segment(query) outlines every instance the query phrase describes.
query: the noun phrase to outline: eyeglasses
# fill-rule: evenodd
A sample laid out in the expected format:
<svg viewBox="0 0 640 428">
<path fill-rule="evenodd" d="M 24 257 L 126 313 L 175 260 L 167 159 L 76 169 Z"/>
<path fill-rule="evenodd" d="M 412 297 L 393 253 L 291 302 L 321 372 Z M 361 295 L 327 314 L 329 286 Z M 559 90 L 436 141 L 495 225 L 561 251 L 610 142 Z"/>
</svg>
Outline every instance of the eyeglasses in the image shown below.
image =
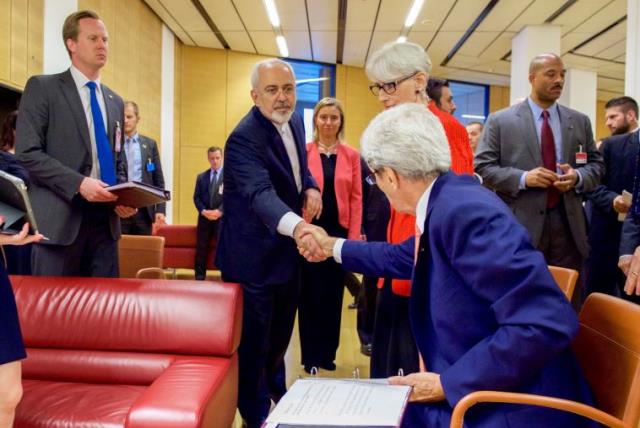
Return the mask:
<svg viewBox="0 0 640 428">
<path fill-rule="evenodd" d="M 382 89 L 386 94 L 391 95 L 396 92 L 398 84 L 410 79 L 415 76 L 419 72 L 415 72 L 408 76 L 403 77 L 395 81 L 385 82 L 381 84 L 375 83 L 369 86 L 369 88 L 373 95 L 377 97 Z"/>
</svg>

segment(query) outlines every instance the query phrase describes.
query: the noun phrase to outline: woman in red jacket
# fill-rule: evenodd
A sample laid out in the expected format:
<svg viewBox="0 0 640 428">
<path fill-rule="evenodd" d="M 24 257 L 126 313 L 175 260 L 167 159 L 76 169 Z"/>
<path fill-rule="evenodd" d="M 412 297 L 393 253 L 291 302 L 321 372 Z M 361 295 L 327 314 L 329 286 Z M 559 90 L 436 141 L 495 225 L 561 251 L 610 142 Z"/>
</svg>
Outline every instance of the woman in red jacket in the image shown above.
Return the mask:
<svg viewBox="0 0 640 428">
<path fill-rule="evenodd" d="M 346 145 L 342 140 L 344 124 L 344 113 L 341 103 L 333 98 L 324 98 L 315 106 L 313 118 L 314 130 L 313 141 L 307 144 L 308 166 L 322 193 L 323 207 L 321 215 L 312 222 L 322 227 L 330 234 L 350 239 L 359 239 L 361 232 L 362 210 L 362 189 L 360 159 L 358 151 Z M 331 259 L 319 263 L 305 263 L 302 270 L 302 287 L 299 308 L 299 326 L 302 362 L 308 373 L 312 367 L 335 370 L 335 357 L 339 342 L 344 276 L 341 266 Z M 306 222 L 313 220 L 305 217 Z"/>
</svg>

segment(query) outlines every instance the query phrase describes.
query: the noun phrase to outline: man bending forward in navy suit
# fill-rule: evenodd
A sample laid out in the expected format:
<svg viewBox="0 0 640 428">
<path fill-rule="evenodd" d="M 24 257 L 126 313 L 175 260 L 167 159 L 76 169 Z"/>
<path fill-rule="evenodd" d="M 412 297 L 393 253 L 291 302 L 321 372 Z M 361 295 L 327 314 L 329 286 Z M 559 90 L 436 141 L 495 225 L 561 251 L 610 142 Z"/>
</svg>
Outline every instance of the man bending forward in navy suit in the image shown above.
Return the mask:
<svg viewBox="0 0 640 428">
<path fill-rule="evenodd" d="M 239 351 L 239 387 L 238 408 L 248 427 L 260 427 L 268 413 L 272 400 L 277 402 L 286 390 L 283 358 L 291 336 L 298 299 L 300 258 L 295 245 L 319 251 L 311 237 L 301 238 L 303 228 L 306 224 L 302 217 L 303 209 L 310 218 L 319 216 L 322 206 L 320 193 L 307 167 L 303 121 L 294 111 L 296 101 L 295 76 L 291 66 L 284 61 L 273 59 L 260 62 L 254 66 L 251 78 L 251 96 L 255 105 L 236 127 L 226 141 L 223 202 L 225 214 L 222 218 L 216 262 L 225 281 L 238 282 L 242 285 L 244 302 L 242 336 Z"/>
</svg>

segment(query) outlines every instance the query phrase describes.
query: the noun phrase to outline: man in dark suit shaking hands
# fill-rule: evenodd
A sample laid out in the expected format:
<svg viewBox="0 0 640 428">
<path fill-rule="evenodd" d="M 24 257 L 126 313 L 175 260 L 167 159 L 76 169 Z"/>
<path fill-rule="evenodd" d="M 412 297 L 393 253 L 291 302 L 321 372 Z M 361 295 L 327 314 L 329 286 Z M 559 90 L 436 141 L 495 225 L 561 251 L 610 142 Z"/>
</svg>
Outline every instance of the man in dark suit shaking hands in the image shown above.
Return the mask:
<svg viewBox="0 0 640 428">
<path fill-rule="evenodd" d="M 224 208 L 216 259 L 224 280 L 242 284 L 244 301 L 242 338 L 239 350 L 239 410 L 249 428 L 260 427 L 267 415 L 272 400 L 277 401 L 285 391 L 283 358 L 292 333 L 299 291 L 300 259 L 295 246 L 321 251 L 310 237 L 302 238 L 305 222 L 302 217 L 309 219 L 320 215 L 322 204 L 320 193 L 307 167 L 303 121 L 294 111 L 296 100 L 295 75 L 290 65 L 281 60 L 273 59 L 260 62 L 254 66 L 251 78 L 251 96 L 255 105 L 236 127 L 226 142 L 223 202 Z"/>
<path fill-rule="evenodd" d="M 212 238 L 217 236 L 219 221 L 222 215 L 223 175 L 223 158 L 222 149 L 218 147 L 210 147 L 207 151 L 207 155 L 210 166 L 210 168 L 197 176 L 196 185 L 193 200 L 198 211 L 197 234 L 197 240 L 194 271 L 195 270 L 195 280 L 204 280 L 206 276 L 206 272 L 207 258 L 209 250 L 209 243 Z"/>
<path fill-rule="evenodd" d="M 128 168 L 128 180 L 140 182 L 161 188 L 165 186 L 158 148 L 156 141 L 139 133 L 137 128 L 140 118 L 138 105 L 132 101 L 125 101 L 124 106 L 124 129 L 125 133 L 124 148 Z M 166 208 L 164 203 L 152 205 L 139 210 L 136 214 L 128 218 L 122 219 L 121 225 L 123 234 L 144 235 L 152 235 L 152 223 L 164 224 Z"/>
<path fill-rule="evenodd" d="M 118 277 L 117 241 L 120 236 L 120 217 L 127 217 L 135 213 L 133 208 L 113 205 L 117 197 L 103 188 L 126 180 L 126 163 L 121 155 L 123 135 L 123 103 L 120 97 L 100 82 L 100 71 L 106 64 L 108 53 L 108 34 L 105 26 L 96 13 L 91 11 L 78 11 L 67 17 L 63 29 L 63 39 L 72 63 L 70 69 L 60 74 L 35 76 L 29 79 L 22 96 L 17 124 L 17 157 L 30 174 L 31 182 L 29 193 L 40 231 L 50 240 L 45 244 L 35 245 L 32 256 L 33 273 L 37 275 L 89 276 Z"/>
</svg>

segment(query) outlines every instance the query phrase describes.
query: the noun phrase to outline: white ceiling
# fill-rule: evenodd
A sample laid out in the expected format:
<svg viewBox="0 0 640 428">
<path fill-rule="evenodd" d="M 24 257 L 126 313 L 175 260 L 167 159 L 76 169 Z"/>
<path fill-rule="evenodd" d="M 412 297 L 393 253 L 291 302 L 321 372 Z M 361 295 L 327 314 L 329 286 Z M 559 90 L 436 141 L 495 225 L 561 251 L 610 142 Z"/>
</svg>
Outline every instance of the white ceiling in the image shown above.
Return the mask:
<svg viewBox="0 0 640 428">
<path fill-rule="evenodd" d="M 553 24 L 562 27 L 562 55 L 566 66 L 596 71 L 598 75 L 598 99 L 609 99 L 623 94 L 626 29 L 626 0 L 427 0 L 407 39 L 424 46 L 432 59 L 434 76 L 489 84 L 508 85 L 510 69 L 509 55 L 512 37 L 526 25 Z M 370 53 L 399 36 L 412 0 L 274 0 L 280 16 L 282 32 L 286 38 L 291 58 L 363 67 Z M 274 31 L 270 23 L 262 0 L 144 0 L 183 42 L 188 45 L 247 52 L 273 56 L 279 56 Z M 445 66 L 440 65 L 486 7 L 493 2 L 494 6 Z M 339 47 L 341 15 L 340 7 L 346 8 L 346 20 L 343 15 L 343 42 Z M 550 20 L 563 7 L 563 12 Z"/>
</svg>

